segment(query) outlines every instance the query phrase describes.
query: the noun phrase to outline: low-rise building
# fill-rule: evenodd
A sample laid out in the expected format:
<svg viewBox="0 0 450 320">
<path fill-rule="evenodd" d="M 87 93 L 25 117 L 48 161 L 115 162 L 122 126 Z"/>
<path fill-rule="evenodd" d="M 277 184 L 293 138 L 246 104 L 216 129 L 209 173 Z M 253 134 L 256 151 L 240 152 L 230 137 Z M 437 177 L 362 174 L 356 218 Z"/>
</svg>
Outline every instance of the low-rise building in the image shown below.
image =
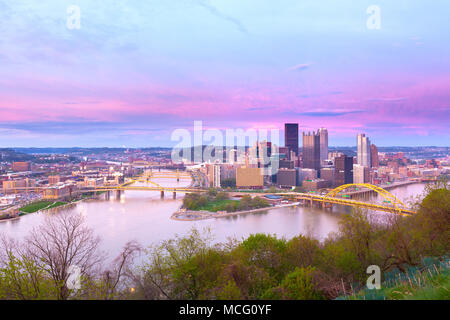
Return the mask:
<svg viewBox="0 0 450 320">
<path fill-rule="evenodd" d="M 31 191 L 32 188 L 36 186 L 36 180 L 34 179 L 24 178 L 26 179 L 7 180 L 3 181 L 3 193 L 6 194 L 25 192 Z"/>
<path fill-rule="evenodd" d="M 277 173 L 277 185 L 281 187 L 289 187 L 296 186 L 297 184 L 297 171 L 294 169 L 292 169 L 280 168 Z"/>
<path fill-rule="evenodd" d="M 74 183 L 60 183 L 56 185 L 54 185 L 44 189 L 43 196 L 44 199 L 51 200 L 55 200 L 62 199 L 73 196 L 77 190 L 77 185 Z"/>
<path fill-rule="evenodd" d="M 53 185 L 57 184 L 61 182 L 61 177 L 58 175 L 53 175 L 48 177 L 48 181 L 49 185 Z"/>
<path fill-rule="evenodd" d="M 336 169 L 328 167 L 330 168 L 322 168 L 320 171 L 320 178 L 325 180 L 330 181 L 330 186 L 334 186 L 335 172 L 335 170 Z"/>
<path fill-rule="evenodd" d="M 256 188 L 262 188 L 263 186 L 263 172 L 261 168 L 260 168 L 239 167 L 241 168 L 236 168 L 236 185 L 239 189 L 239 187 Z"/>
<path fill-rule="evenodd" d="M 322 179 L 313 179 L 311 180 L 304 180 L 302 184 L 302 186 L 305 190 L 309 191 L 313 191 L 330 187 L 330 181 L 329 181 Z"/>
<path fill-rule="evenodd" d="M 30 162 L 13 162 L 12 165 L 12 171 L 17 172 L 29 171 L 31 170 L 31 166 Z"/>
<path fill-rule="evenodd" d="M 297 184 L 300 185 L 301 185 L 304 180 L 308 180 L 316 179 L 317 177 L 317 172 L 315 169 L 305 168 L 296 168 L 297 174 Z"/>
</svg>

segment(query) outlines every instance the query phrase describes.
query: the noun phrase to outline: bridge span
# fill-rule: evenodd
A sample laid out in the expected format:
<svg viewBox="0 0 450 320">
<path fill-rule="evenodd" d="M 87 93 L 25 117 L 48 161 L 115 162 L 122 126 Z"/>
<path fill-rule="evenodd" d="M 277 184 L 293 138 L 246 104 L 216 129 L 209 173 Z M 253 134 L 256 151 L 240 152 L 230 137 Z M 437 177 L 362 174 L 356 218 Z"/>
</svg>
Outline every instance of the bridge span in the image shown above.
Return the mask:
<svg viewBox="0 0 450 320">
<path fill-rule="evenodd" d="M 397 198 L 389 192 L 379 187 L 369 184 L 348 184 L 335 188 L 325 195 L 321 195 L 312 193 L 284 192 L 275 193 L 265 192 L 228 192 L 232 196 L 240 196 L 245 195 L 256 196 L 275 195 L 308 202 L 312 205 L 314 203 L 318 203 L 324 208 L 330 207 L 333 204 L 337 204 L 368 209 L 376 211 L 381 211 L 405 215 L 410 215 L 415 213 Z M 207 189 L 183 187 L 163 187 L 151 181 L 147 181 L 155 185 L 153 186 L 129 186 L 107 187 L 101 187 L 95 188 L 91 191 L 133 190 L 150 191 L 160 191 L 163 198 L 165 192 L 173 192 L 175 198 L 177 192 L 186 193 L 192 193 L 207 192 Z M 372 202 L 365 199 L 365 201 L 350 199 L 348 195 L 342 192 L 356 186 L 365 188 L 379 195 L 384 199 L 382 204 Z"/>
<path fill-rule="evenodd" d="M 232 196 L 241 196 L 246 194 L 252 196 L 277 195 L 295 200 L 299 200 L 310 205 L 317 203 L 323 208 L 332 208 L 332 204 L 336 204 L 373 210 L 394 213 L 402 215 L 411 215 L 415 213 L 397 198 L 385 189 L 371 184 L 346 184 L 333 189 L 324 195 L 313 193 L 283 192 L 261 192 L 256 191 L 228 192 Z M 180 173 L 177 169 L 177 172 L 155 172 L 135 178 L 121 185 L 113 186 L 107 186 L 85 187 L 77 191 L 82 193 L 89 192 L 114 191 L 120 192 L 125 190 L 148 191 L 159 191 L 164 198 L 165 192 L 172 192 L 174 200 L 177 193 L 200 193 L 209 191 L 207 189 L 196 187 L 192 187 L 192 183 L 187 187 L 169 187 L 163 186 L 153 181 L 154 178 L 170 178 L 179 180 L 184 179 L 191 179 L 191 175 L 184 172 Z M 367 191 L 363 192 L 363 196 L 353 200 L 350 191 L 357 187 Z M 372 194 L 380 196 L 383 201 L 382 203 L 375 203 Z M 152 186 L 134 186 L 134 182 L 141 182 L 150 183 Z M 43 187 L 25 188 L 29 191 L 34 188 L 36 192 L 46 189 Z M 22 188 L 15 188 L 18 190 Z"/>
</svg>

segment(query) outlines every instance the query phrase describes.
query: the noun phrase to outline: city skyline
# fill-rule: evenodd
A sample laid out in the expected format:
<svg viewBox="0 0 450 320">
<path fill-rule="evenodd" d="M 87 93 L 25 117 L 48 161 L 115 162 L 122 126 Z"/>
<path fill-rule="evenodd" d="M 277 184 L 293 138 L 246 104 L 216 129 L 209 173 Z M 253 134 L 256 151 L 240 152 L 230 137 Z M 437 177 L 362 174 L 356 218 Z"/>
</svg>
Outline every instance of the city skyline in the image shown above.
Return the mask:
<svg viewBox="0 0 450 320">
<path fill-rule="evenodd" d="M 399 2 L 377 1 L 381 14 L 381 29 L 367 28 L 369 1 L 354 2 L 344 1 L 337 7 L 330 1 L 315 3 L 284 2 L 276 5 L 269 1 L 195 1 L 136 3 L 77 1 L 80 11 L 80 29 L 68 29 L 66 22 L 70 15 L 67 10 L 73 1 L 54 1 L 42 4 L 31 1 L 13 2 L 0 0 L 0 147 L 171 147 L 177 144 L 169 139 L 173 130 L 180 128 L 191 130 L 194 120 L 202 120 L 205 128 L 232 129 L 279 128 L 282 135 L 284 123 L 299 123 L 299 132 L 307 132 L 323 127 L 328 128 L 329 146 L 354 146 L 356 133 L 364 132 L 379 146 L 448 146 L 450 109 L 450 45 L 442 40 L 450 37 L 450 21 L 444 16 L 436 17 L 435 13 L 450 8 L 449 2 L 437 1 L 432 4 L 418 1 Z"/>
<path fill-rule="evenodd" d="M 113 0 L 0 0 L 0 301 L 77 301 L 76 309 L 83 312 L 83 301 L 107 301 L 110 310 L 114 301 L 155 302 L 146 306 L 146 314 L 161 310 L 166 318 L 277 318 L 293 314 L 284 301 L 400 300 L 450 300 L 450 234 L 450 63 L 450 2 L 446 0 L 340 0 L 169 0 L 133 1 Z"/>
</svg>

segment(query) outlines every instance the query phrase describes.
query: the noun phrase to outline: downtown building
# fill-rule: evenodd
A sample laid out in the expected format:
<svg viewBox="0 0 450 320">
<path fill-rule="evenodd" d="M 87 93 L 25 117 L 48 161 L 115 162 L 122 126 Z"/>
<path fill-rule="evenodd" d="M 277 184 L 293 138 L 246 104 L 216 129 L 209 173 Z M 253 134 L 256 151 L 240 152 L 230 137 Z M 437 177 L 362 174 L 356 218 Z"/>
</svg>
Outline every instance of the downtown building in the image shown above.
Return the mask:
<svg viewBox="0 0 450 320">
<path fill-rule="evenodd" d="M 285 147 L 287 147 L 289 151 L 288 156 L 290 160 L 293 160 L 291 156 L 291 152 L 293 152 L 297 157 L 299 154 L 298 150 L 299 146 L 299 136 L 298 123 L 285 123 Z"/>
<path fill-rule="evenodd" d="M 370 183 L 371 179 L 370 178 L 370 169 L 372 165 L 372 159 L 371 155 L 372 151 L 370 139 L 363 134 L 357 134 L 357 164 L 354 164 L 353 169 L 353 183 Z"/>
<path fill-rule="evenodd" d="M 371 167 L 374 168 L 378 168 L 379 166 L 379 159 L 378 150 L 376 146 L 377 145 L 371 144 Z"/>
<path fill-rule="evenodd" d="M 371 146 L 370 139 L 363 134 L 358 134 L 357 137 L 357 164 L 362 166 L 371 167 Z"/>
<path fill-rule="evenodd" d="M 313 169 L 319 171 L 321 166 L 320 159 L 320 135 L 318 131 L 317 135 L 314 131 L 312 133 L 310 132 L 307 133 L 303 132 L 303 147 L 302 151 L 303 155 L 303 168 L 308 168 Z"/>
<path fill-rule="evenodd" d="M 206 173 L 207 179 L 208 177 L 209 186 L 215 188 L 220 188 L 221 186 L 221 165 L 218 161 L 217 163 L 211 163 L 205 164 Z"/>
<path fill-rule="evenodd" d="M 280 168 L 277 173 L 276 183 L 279 187 L 283 188 L 288 187 L 293 187 L 297 185 L 297 171 L 294 169 Z"/>
<path fill-rule="evenodd" d="M 345 184 L 349 184 L 353 183 L 353 157 L 350 157 L 345 155 L 341 155 L 341 156 L 335 158 L 335 172 L 334 170 L 335 176 L 334 183 L 335 187 L 337 187 Z"/>
<path fill-rule="evenodd" d="M 353 183 L 361 183 L 359 184 L 365 183 L 369 183 L 371 182 L 370 173 L 370 168 L 366 166 L 363 166 L 358 164 L 354 164 L 353 167 Z"/>
<path fill-rule="evenodd" d="M 320 128 L 318 132 L 320 136 L 320 164 L 324 166 L 325 162 L 328 158 L 328 132 L 326 128 Z"/>
<path fill-rule="evenodd" d="M 320 175 L 321 179 L 328 181 L 329 181 L 329 184 L 332 188 L 335 184 L 335 168 L 331 167 L 320 168 Z"/>
<path fill-rule="evenodd" d="M 253 167 L 246 167 L 244 166 L 236 168 L 236 187 L 241 188 L 258 188 L 262 189 L 264 184 L 263 168 Z"/>
<path fill-rule="evenodd" d="M 318 171 L 313 169 L 305 168 L 296 168 L 297 174 L 297 184 L 300 185 L 306 180 L 310 180 L 317 179 L 318 173 Z"/>
</svg>

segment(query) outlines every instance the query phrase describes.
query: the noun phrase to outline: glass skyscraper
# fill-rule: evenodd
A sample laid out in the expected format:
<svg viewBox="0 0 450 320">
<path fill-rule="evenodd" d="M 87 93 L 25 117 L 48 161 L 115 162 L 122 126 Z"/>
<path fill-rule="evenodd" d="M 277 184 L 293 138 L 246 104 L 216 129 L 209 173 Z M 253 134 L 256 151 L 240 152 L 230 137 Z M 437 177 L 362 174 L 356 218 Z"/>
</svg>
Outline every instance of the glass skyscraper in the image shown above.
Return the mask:
<svg viewBox="0 0 450 320">
<path fill-rule="evenodd" d="M 371 148 L 370 139 L 363 134 L 358 134 L 357 137 L 357 164 L 362 166 L 371 167 Z"/>
<path fill-rule="evenodd" d="M 293 151 L 294 152 L 297 157 L 298 155 L 299 140 L 298 136 L 299 134 L 298 127 L 298 123 L 285 123 L 285 147 L 289 147 L 289 151 Z"/>
<path fill-rule="evenodd" d="M 325 160 L 329 159 L 328 158 L 328 132 L 326 128 L 321 128 L 319 129 L 320 141 L 320 164 L 323 165 Z"/>
<path fill-rule="evenodd" d="M 315 133 L 315 132 L 310 133 L 309 131 L 306 135 L 303 131 L 303 147 L 302 151 L 303 155 L 303 168 L 308 168 L 318 170 L 320 170 L 320 137 L 319 132 Z"/>
</svg>

